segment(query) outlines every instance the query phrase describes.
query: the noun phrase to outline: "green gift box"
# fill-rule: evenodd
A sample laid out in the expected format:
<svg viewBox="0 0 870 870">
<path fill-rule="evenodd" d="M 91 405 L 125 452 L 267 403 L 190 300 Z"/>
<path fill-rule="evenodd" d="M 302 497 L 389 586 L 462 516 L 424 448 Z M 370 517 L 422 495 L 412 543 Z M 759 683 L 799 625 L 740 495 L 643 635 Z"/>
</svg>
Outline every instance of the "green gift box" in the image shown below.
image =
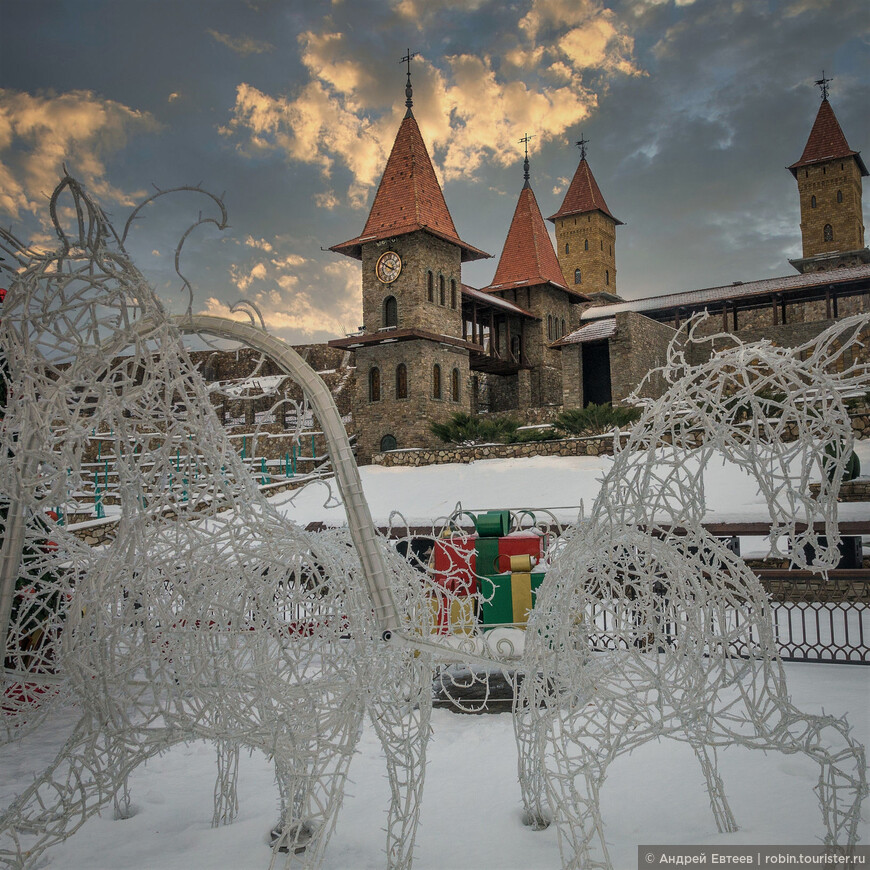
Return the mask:
<svg viewBox="0 0 870 870">
<path fill-rule="evenodd" d="M 480 514 L 475 518 L 475 527 L 479 538 L 495 538 L 502 537 L 508 534 L 510 530 L 510 515 L 509 511 L 503 510 L 498 511 L 491 511 Z"/>
<path fill-rule="evenodd" d="M 488 574 L 482 577 L 479 588 L 481 593 L 480 612 L 481 620 L 485 628 L 505 623 L 526 624 L 529 612 L 536 600 L 538 590 L 546 576 L 545 572 L 533 573 L 518 572 L 514 573 Z"/>
</svg>

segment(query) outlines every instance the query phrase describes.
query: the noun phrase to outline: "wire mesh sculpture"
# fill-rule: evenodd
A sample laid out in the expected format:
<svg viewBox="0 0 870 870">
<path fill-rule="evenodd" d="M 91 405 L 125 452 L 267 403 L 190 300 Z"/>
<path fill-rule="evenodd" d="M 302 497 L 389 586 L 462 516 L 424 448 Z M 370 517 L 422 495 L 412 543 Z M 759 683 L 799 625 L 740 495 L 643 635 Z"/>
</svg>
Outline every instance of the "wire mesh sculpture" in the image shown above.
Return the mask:
<svg viewBox="0 0 870 870">
<path fill-rule="evenodd" d="M 704 469 L 717 452 L 756 477 L 772 519 L 771 548 L 777 552 L 779 536 L 789 539 L 793 562 L 820 571 L 835 567 L 839 559 L 836 496 L 851 452 L 852 432 L 844 395 L 868 387 L 868 367 L 845 362 L 869 319 L 860 317 L 843 320 L 800 348 L 777 348 L 769 342 L 742 344 L 727 335 L 713 339 L 731 345 L 705 363 L 690 366 L 678 343 L 673 344 L 663 373 L 670 386 L 661 398 L 648 405 L 605 478 L 588 522 L 581 525 L 554 563 L 530 620 L 525 650 L 526 677 L 518 697 L 515 720 L 520 757 L 520 773 L 527 823 L 539 828 L 555 820 L 565 868 L 611 868 L 598 799 L 611 761 L 648 741 L 666 736 L 689 743 L 698 759 L 719 831 L 737 829 L 717 767 L 717 749 L 732 745 L 805 754 L 820 765 L 818 792 L 828 846 L 846 849 L 857 840 L 861 800 L 867 791 L 864 751 L 842 717 L 806 715 L 790 704 L 766 593 L 755 575 L 728 547 L 705 530 Z M 821 493 L 814 500 L 807 485 L 814 471 L 821 479 Z"/>
<path fill-rule="evenodd" d="M 541 551 L 552 564 L 525 632 L 516 624 L 477 625 L 475 613 L 492 600 L 484 581 L 497 566 L 451 562 L 439 575 L 422 548 L 445 543 L 441 528 L 423 536 L 407 531 L 392 548 L 374 530 L 341 420 L 311 370 L 293 369 L 325 430 L 349 529 L 312 536 L 285 520 L 263 499 L 210 407 L 207 392 L 169 320 L 102 213 L 73 179 L 65 178 L 50 200 L 61 247 L 49 255 L 27 252 L 5 233 L 7 248 L 19 262 L 4 308 L 0 336 L 9 395 L 0 440 L 9 460 L 0 469 L 6 508 L 0 564 L 0 637 L 4 638 L 4 724 L 10 737 L 39 722 L 48 696 L 76 698 L 84 715 L 53 765 L 0 816 L 0 865 L 29 868 L 109 801 L 119 817 L 131 812 L 127 776 L 137 765 L 179 741 L 204 737 L 217 747 L 214 824 L 233 819 L 239 746 L 253 747 L 274 758 L 282 810 L 273 835 L 272 866 L 319 867 L 340 806 L 349 762 L 367 711 L 385 750 L 392 797 L 387 826 L 387 865 L 410 868 L 423 783 L 434 662 L 474 665 L 486 692 L 492 674 L 524 672 L 515 714 L 522 791 L 529 821 L 539 827 L 555 817 L 566 867 L 610 867 L 597 799 L 610 760 L 657 735 L 686 739 L 700 761 L 719 830 L 735 828 L 716 765 L 716 750 L 731 744 L 805 752 L 822 765 L 819 790 L 830 845 L 855 842 L 860 801 L 866 791 L 863 752 L 840 718 L 803 715 L 788 702 L 765 592 L 741 560 L 703 530 L 703 469 L 717 450 L 756 476 L 767 499 L 776 536 L 790 538 L 794 561 L 823 570 L 836 562 L 836 495 L 852 441 L 842 393 L 869 380 L 863 367 L 838 365 L 866 320 L 847 320 L 797 351 L 741 344 L 693 368 L 674 344 L 664 373 L 671 389 L 648 408 L 607 476 L 589 521 L 559 533 L 558 544 Z M 44 515 L 80 477 L 89 438 L 96 433 L 115 444 L 119 530 L 110 546 L 89 548 Z M 294 368 L 287 346 L 252 325 L 193 315 L 188 310 L 180 329 L 236 337 Z M 467 553 L 468 536 L 452 517 L 446 524 L 451 547 Z M 468 667 L 446 673 L 448 694 L 464 686 Z M 817 502 L 809 498 L 806 485 L 813 467 L 823 479 Z M 791 426 L 798 438 L 787 444 L 779 436 Z M 596 835 L 604 852 L 591 856 Z M 813 522 L 823 522 L 826 547 Z"/>
<path fill-rule="evenodd" d="M 385 751 L 392 792 L 387 839 L 389 867 L 410 866 L 428 736 L 431 667 L 427 655 L 383 642 L 384 625 L 397 619 L 389 585 L 416 622 L 423 592 L 407 562 L 354 531 L 310 536 L 282 518 L 265 502 L 212 411 L 206 391 L 170 321 L 103 214 L 73 179 L 66 177 L 51 196 L 51 215 L 61 243 L 59 251 L 39 256 L 6 239 L 23 268 L 13 275 L 0 326 L 11 396 L 0 437 L 10 460 L 0 471 L 0 490 L 9 497 L 2 552 L 5 724 L 40 718 L 32 697 L 54 684 L 65 687 L 81 707 L 83 716 L 53 765 L 0 816 L 0 866 L 34 867 L 51 845 L 69 836 L 108 801 L 121 818 L 130 812 L 127 776 L 140 763 L 178 742 L 198 738 L 214 741 L 218 754 L 214 823 L 233 818 L 239 746 L 256 748 L 274 759 L 282 812 L 273 834 L 272 866 L 318 867 L 334 823 L 364 713 L 369 711 Z M 50 525 L 51 545 L 42 516 L 79 477 L 88 438 L 97 431 L 113 442 L 119 528 L 111 545 L 88 548 L 59 526 Z M 361 502 L 361 490 L 344 493 L 346 502 Z M 372 597 L 368 577 L 380 576 Z"/>
</svg>

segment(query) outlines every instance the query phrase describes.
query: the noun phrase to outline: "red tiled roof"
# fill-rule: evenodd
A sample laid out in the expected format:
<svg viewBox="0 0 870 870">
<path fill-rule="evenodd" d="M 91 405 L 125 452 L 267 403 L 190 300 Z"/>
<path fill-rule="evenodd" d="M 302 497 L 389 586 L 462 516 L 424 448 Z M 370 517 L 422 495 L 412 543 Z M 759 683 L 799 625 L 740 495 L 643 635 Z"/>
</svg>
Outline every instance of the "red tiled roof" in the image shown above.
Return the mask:
<svg viewBox="0 0 870 870">
<path fill-rule="evenodd" d="M 863 176 L 867 176 L 868 172 L 859 153 L 851 150 L 829 102 L 825 99 L 821 104 L 800 160 L 788 167 L 796 178 L 798 169 L 809 165 L 828 160 L 849 157 L 855 157 Z"/>
<path fill-rule="evenodd" d="M 560 209 L 552 216 L 547 219 L 554 222 L 556 218 L 598 210 L 610 217 L 618 226 L 623 223 L 612 215 L 603 197 L 587 161 L 584 156 L 579 164 L 567 191 Z"/>
<path fill-rule="evenodd" d="M 482 292 L 491 292 L 507 288 L 545 284 L 551 284 L 568 291 L 543 218 L 531 186 L 525 186 L 521 191 L 492 283 L 484 288 Z"/>
<path fill-rule="evenodd" d="M 485 258 L 488 254 L 464 242 L 459 238 L 415 118 L 409 113 L 402 121 L 389 157 L 364 230 L 359 236 L 330 248 L 330 250 L 361 260 L 361 243 L 397 236 L 423 229 L 461 247 L 463 261 Z"/>
</svg>

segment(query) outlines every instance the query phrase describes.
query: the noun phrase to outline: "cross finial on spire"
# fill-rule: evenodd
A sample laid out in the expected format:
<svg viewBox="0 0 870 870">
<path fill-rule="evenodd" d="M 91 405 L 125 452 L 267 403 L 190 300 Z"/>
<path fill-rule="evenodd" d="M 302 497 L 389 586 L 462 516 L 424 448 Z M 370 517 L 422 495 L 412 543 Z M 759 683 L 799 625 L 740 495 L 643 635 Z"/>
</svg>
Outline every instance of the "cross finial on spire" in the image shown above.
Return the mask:
<svg viewBox="0 0 870 870">
<path fill-rule="evenodd" d="M 524 168 L 524 188 L 529 187 L 530 172 L 529 171 L 528 144 L 531 139 L 534 138 L 534 134 L 531 135 L 526 133 L 519 141 L 520 143 L 524 143 L 525 147 Z"/>
<path fill-rule="evenodd" d="M 823 70 L 821 79 L 815 81 L 814 84 L 820 87 L 823 102 L 828 100 L 828 83 L 832 81 L 832 78 L 826 78 Z"/>
<path fill-rule="evenodd" d="M 581 155 L 581 160 L 584 160 L 586 157 L 586 146 L 589 142 L 589 140 L 586 140 L 581 133 L 581 138 L 574 144 L 580 149 Z"/>
<path fill-rule="evenodd" d="M 406 99 L 405 105 L 407 106 L 406 117 L 412 116 L 412 108 L 413 104 L 412 93 L 412 88 L 410 74 L 410 61 L 417 56 L 418 52 L 412 52 L 408 47 L 406 55 L 398 62 L 407 63 L 407 81 L 405 89 Z"/>
</svg>

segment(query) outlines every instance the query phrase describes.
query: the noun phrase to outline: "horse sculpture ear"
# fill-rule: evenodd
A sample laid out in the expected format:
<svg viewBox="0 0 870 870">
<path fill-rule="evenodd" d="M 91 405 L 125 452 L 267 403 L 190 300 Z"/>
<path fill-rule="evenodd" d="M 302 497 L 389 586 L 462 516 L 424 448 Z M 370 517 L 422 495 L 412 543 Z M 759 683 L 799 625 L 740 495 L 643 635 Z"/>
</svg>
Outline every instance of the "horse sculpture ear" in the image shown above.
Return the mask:
<svg viewBox="0 0 870 870">
<path fill-rule="evenodd" d="M 61 257 L 73 249 L 82 249 L 94 252 L 102 245 L 107 233 L 107 222 L 103 213 L 85 194 L 80 184 L 67 173 L 53 192 L 50 202 L 50 216 L 61 245 Z M 67 197 L 71 197 L 71 202 L 67 202 Z"/>
</svg>

